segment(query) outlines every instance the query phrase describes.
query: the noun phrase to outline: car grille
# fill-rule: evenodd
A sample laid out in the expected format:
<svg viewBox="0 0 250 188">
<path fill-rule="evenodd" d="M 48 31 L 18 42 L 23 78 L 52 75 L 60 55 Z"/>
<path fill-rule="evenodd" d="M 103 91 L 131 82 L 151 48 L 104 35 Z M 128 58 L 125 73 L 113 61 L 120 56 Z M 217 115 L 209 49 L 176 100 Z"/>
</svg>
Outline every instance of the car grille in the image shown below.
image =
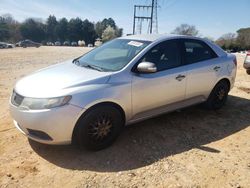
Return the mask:
<svg viewBox="0 0 250 188">
<path fill-rule="evenodd" d="M 24 97 L 18 94 L 14 91 L 13 92 L 11 99 L 11 103 L 16 106 L 20 106 L 24 98 Z"/>
</svg>

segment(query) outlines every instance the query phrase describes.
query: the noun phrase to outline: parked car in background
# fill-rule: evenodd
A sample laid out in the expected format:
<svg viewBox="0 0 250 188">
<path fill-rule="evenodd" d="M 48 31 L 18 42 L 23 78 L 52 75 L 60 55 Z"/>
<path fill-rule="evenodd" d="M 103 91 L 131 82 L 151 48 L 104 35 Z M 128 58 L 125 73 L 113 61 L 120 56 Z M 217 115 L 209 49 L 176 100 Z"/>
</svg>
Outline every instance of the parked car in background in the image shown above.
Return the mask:
<svg viewBox="0 0 250 188">
<path fill-rule="evenodd" d="M 85 46 L 85 41 L 83 40 L 79 40 L 78 43 L 79 46 Z"/>
<path fill-rule="evenodd" d="M 25 40 L 20 42 L 20 47 L 26 48 L 27 47 L 37 47 L 37 48 L 41 46 L 41 44 L 28 39 Z"/>
<path fill-rule="evenodd" d="M 22 41 L 20 41 L 15 44 L 16 47 L 20 47 L 20 45 Z"/>
<path fill-rule="evenodd" d="M 215 44 L 207 40 L 189 36 L 167 35 L 135 35 L 123 37 L 110 41 L 78 58 L 43 69 L 23 78 L 16 83 L 10 102 L 10 111 L 15 125 L 23 134 L 36 141 L 48 144 L 69 144 L 74 142 L 94 150 L 102 149 L 112 144 L 121 132 L 124 126 L 130 124 L 165 113 L 196 104 L 203 103 L 209 109 L 216 110 L 221 108 L 226 103 L 229 91 L 233 88 L 236 76 L 237 64 L 235 55 L 227 53 Z"/>
<path fill-rule="evenodd" d="M 71 46 L 78 46 L 78 43 L 74 41 L 72 43 L 71 41 Z"/>
<path fill-rule="evenodd" d="M 100 38 L 96 39 L 96 40 L 94 44 L 94 46 L 98 46 L 97 47 L 103 44 L 102 43 L 102 42 Z"/>
<path fill-rule="evenodd" d="M 68 41 L 66 41 L 62 44 L 65 46 L 70 46 L 70 42 Z"/>
<path fill-rule="evenodd" d="M 55 42 L 55 46 L 61 46 L 61 42 L 57 41 Z"/>
<path fill-rule="evenodd" d="M 0 42 L 0 49 L 8 48 L 7 47 L 7 46 L 5 42 Z"/>
<path fill-rule="evenodd" d="M 14 48 L 15 46 L 15 45 L 10 43 L 6 43 L 8 49 L 9 48 Z"/>
<path fill-rule="evenodd" d="M 0 42 L 0 47 L 1 49 L 6 48 L 14 48 L 15 46 L 16 45 L 4 42 Z"/>
<path fill-rule="evenodd" d="M 250 76 L 250 50 L 248 51 L 247 52 L 246 57 L 243 65 L 246 70 L 247 74 L 249 74 Z"/>
<path fill-rule="evenodd" d="M 49 46 L 54 46 L 54 43 L 52 42 L 47 42 L 46 45 Z"/>
<path fill-rule="evenodd" d="M 93 47 L 93 44 L 88 44 L 88 47 Z"/>
</svg>

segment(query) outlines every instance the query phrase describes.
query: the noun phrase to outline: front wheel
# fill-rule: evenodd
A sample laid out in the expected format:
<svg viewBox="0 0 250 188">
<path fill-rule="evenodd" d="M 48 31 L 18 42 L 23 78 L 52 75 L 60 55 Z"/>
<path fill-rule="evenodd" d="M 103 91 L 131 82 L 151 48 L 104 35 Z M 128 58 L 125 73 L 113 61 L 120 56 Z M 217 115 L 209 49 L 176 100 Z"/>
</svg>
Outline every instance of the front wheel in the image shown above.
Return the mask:
<svg viewBox="0 0 250 188">
<path fill-rule="evenodd" d="M 99 106 L 95 107 L 87 112 L 78 122 L 74 131 L 74 139 L 77 144 L 91 150 L 100 150 L 105 148 L 111 145 L 116 139 L 119 135 L 124 125 L 124 121 L 122 115 L 118 109 L 112 106 L 104 105 L 103 106 Z"/>
<path fill-rule="evenodd" d="M 247 74 L 250 75 L 250 70 L 246 70 Z"/>
<path fill-rule="evenodd" d="M 223 107 L 227 100 L 228 94 L 230 89 L 228 83 L 225 81 L 220 81 L 214 88 L 210 94 L 206 102 L 205 103 L 205 107 L 212 110 L 217 110 Z"/>
</svg>

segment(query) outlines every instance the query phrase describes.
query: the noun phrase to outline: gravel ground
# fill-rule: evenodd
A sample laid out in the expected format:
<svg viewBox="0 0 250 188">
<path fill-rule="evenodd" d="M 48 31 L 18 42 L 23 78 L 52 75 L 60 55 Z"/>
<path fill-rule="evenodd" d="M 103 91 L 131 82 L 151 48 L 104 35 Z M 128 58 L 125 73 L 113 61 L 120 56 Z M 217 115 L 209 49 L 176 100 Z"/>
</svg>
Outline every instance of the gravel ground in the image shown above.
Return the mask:
<svg viewBox="0 0 250 188">
<path fill-rule="evenodd" d="M 244 55 L 238 54 L 238 72 L 235 87 L 231 92 L 227 105 L 219 111 L 207 111 L 197 106 L 157 117 L 127 127 L 113 146 L 102 151 L 96 152 L 91 152 L 80 150 L 72 146 L 51 146 L 39 144 L 29 140 L 24 136 L 13 126 L 8 107 L 8 100 L 15 82 L 20 78 L 40 68 L 79 56 L 89 50 L 89 48 L 55 47 L 42 47 L 38 48 L 20 48 L 0 50 L 0 172 L 0 187 L 132 187 L 241 187 L 250 187 L 250 115 L 250 78 L 242 67 Z"/>
</svg>

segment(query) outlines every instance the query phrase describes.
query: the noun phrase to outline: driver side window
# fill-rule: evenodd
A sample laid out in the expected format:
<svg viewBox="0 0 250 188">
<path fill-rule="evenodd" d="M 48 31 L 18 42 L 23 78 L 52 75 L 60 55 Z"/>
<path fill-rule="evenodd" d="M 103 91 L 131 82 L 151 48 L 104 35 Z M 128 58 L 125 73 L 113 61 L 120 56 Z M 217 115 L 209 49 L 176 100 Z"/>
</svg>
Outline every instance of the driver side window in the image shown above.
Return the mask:
<svg viewBox="0 0 250 188">
<path fill-rule="evenodd" d="M 140 62 L 150 62 L 155 64 L 157 68 L 157 71 L 160 71 L 169 69 L 177 67 L 181 65 L 180 51 L 179 49 L 177 40 L 171 40 L 160 43 L 147 52 L 141 60 Z"/>
</svg>

